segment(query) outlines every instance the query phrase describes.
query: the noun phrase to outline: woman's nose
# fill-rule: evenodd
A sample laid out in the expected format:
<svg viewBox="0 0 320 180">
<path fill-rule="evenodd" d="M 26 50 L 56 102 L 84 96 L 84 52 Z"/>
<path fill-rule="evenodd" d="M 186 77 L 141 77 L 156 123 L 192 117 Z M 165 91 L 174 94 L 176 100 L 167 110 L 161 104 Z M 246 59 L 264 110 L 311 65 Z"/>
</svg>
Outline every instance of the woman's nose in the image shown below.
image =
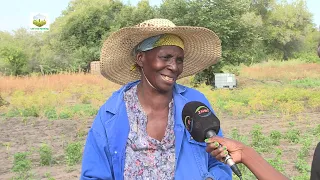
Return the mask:
<svg viewBox="0 0 320 180">
<path fill-rule="evenodd" d="M 175 59 L 173 59 L 169 62 L 168 66 L 168 70 L 169 69 L 173 71 L 177 71 L 178 69 L 177 63 Z"/>
</svg>

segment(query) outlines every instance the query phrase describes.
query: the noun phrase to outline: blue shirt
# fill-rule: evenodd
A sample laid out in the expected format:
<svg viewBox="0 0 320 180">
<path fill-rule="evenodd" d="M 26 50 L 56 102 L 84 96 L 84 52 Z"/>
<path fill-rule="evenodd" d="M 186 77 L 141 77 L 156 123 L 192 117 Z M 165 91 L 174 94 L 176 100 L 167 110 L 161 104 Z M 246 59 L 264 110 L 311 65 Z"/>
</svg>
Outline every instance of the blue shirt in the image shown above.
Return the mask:
<svg viewBox="0 0 320 180">
<path fill-rule="evenodd" d="M 88 133 L 82 161 L 82 165 L 81 180 L 123 180 L 123 173 L 124 169 L 126 144 L 130 128 L 124 100 L 123 101 L 124 92 L 140 82 L 136 81 L 127 84 L 113 94 L 100 109 Z M 208 101 L 203 94 L 196 90 L 181 85 L 175 84 L 173 94 L 175 114 L 175 122 L 174 126 L 175 140 L 175 158 L 176 156 L 175 177 L 176 180 L 198 180 L 210 178 L 217 180 L 227 180 L 232 179 L 232 172 L 230 167 L 219 161 L 206 152 L 206 143 L 202 142 L 197 142 L 191 138 L 190 134 L 185 128 L 182 121 L 182 109 L 187 102 L 194 101 L 199 101 L 207 105 L 213 111 Z M 223 136 L 221 129 L 217 136 Z"/>
</svg>

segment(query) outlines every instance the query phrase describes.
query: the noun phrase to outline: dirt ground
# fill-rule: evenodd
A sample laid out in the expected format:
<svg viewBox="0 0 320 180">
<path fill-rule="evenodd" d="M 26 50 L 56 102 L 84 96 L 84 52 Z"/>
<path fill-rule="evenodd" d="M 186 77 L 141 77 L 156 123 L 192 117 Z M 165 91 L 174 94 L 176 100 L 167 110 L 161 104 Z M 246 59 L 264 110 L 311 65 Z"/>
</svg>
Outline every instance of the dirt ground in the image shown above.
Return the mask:
<svg viewBox="0 0 320 180">
<path fill-rule="evenodd" d="M 57 180 L 75 179 L 79 179 L 81 165 L 79 164 L 71 168 L 66 166 L 64 162 L 64 149 L 68 142 L 78 140 L 84 140 L 86 136 L 78 137 L 80 131 L 87 132 L 90 127 L 93 118 L 89 120 L 56 120 L 52 121 L 33 118 L 24 119 L 22 118 L 17 118 L 3 119 L 0 119 L 0 179 L 3 180 L 9 179 L 15 175 L 11 170 L 13 163 L 13 155 L 18 152 L 31 151 L 31 158 L 33 166 L 32 172 L 36 179 L 46 179 L 45 174 L 48 173 Z M 290 121 L 293 121 L 300 130 L 304 132 L 320 123 L 320 112 L 315 112 L 311 113 L 303 113 L 293 117 L 278 117 L 275 115 L 252 116 L 248 118 L 237 118 L 226 116 L 219 117 L 221 121 L 221 125 L 226 136 L 228 136 L 233 128 L 236 127 L 239 131 L 241 135 L 248 135 L 254 124 L 260 124 L 263 128 L 263 132 L 269 132 L 272 130 L 277 130 L 284 132 L 288 129 Z M 283 160 L 287 161 L 285 169 L 287 173 L 292 172 L 291 175 L 298 174 L 294 167 L 294 163 L 299 150 L 299 146 L 284 142 L 279 146 L 286 147 L 283 151 Z M 42 143 L 46 143 L 52 147 L 53 147 L 53 152 L 56 163 L 51 166 L 40 166 L 39 159 L 39 154 L 37 151 Z M 314 149 L 310 149 L 308 158 L 308 162 L 310 165 Z M 317 142 L 314 142 L 312 147 L 315 147 Z"/>
</svg>

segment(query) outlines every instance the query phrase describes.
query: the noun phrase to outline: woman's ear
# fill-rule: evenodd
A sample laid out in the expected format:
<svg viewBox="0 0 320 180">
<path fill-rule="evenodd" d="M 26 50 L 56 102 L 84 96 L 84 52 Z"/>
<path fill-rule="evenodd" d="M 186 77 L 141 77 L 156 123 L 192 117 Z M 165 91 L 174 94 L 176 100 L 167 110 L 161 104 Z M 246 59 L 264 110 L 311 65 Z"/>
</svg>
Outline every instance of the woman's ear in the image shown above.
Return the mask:
<svg viewBox="0 0 320 180">
<path fill-rule="evenodd" d="M 144 53 L 143 52 L 138 52 L 136 56 L 136 62 L 138 66 L 140 66 L 141 69 L 143 67 L 143 63 Z"/>
</svg>

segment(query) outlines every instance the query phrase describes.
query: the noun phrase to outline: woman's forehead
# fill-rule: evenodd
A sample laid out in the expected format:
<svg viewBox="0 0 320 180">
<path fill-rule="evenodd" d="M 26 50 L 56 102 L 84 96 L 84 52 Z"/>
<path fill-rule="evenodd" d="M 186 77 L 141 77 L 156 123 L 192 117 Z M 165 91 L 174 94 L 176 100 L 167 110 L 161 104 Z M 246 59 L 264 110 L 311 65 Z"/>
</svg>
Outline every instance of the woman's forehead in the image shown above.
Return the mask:
<svg viewBox="0 0 320 180">
<path fill-rule="evenodd" d="M 182 55 L 184 54 L 184 50 L 181 48 L 177 46 L 171 45 L 168 45 L 164 46 L 160 46 L 153 49 L 147 52 L 149 52 L 153 54 L 157 54 L 161 53 L 168 54 L 178 55 Z"/>
</svg>

